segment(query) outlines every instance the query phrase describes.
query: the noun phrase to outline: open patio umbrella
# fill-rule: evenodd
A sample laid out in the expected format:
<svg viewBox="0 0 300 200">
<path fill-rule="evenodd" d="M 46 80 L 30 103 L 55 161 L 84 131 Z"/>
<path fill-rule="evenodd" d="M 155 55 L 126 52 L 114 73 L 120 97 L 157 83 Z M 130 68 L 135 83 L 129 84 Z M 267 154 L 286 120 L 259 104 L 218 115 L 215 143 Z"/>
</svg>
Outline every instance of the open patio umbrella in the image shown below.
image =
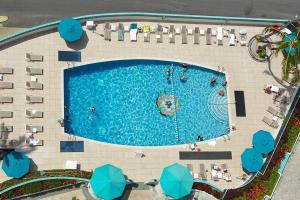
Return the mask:
<svg viewBox="0 0 300 200">
<path fill-rule="evenodd" d="M 178 199 L 183 197 L 191 193 L 193 182 L 193 178 L 191 174 L 187 168 L 177 163 L 175 163 L 166 167 L 165 167 L 161 175 L 160 179 L 160 183 L 163 190 L 165 194 L 173 198 Z"/>
<path fill-rule="evenodd" d="M 20 178 L 24 176 L 24 175 L 28 173 L 30 165 L 30 159 L 24 154 L 25 153 L 12 151 L 5 156 L 3 160 L 2 167 L 7 176 L 15 178 Z"/>
<path fill-rule="evenodd" d="M 253 136 L 252 143 L 254 147 L 254 149 L 263 154 L 267 154 L 273 151 L 275 143 L 273 136 L 269 132 L 262 130 L 258 130 Z"/>
<path fill-rule="evenodd" d="M 297 39 L 297 37 L 295 33 L 290 33 L 292 34 L 288 34 L 284 36 L 283 40 L 287 42 L 294 41 L 298 40 Z M 297 48 L 289 46 L 288 46 L 284 48 L 284 51 L 286 54 L 290 52 L 291 57 L 292 56 L 296 56 L 295 55 Z"/>
<path fill-rule="evenodd" d="M 83 33 L 83 30 L 81 24 L 76 20 L 72 18 L 68 18 L 61 20 L 61 21 L 58 27 L 58 31 L 61 37 L 65 40 L 69 42 L 73 42 L 79 40 L 81 37 Z"/>
<path fill-rule="evenodd" d="M 107 164 L 102 166 L 95 169 L 92 176 L 90 181 L 91 189 L 93 190 L 93 194 L 98 198 L 101 198 L 105 200 L 111 200 L 119 197 L 122 196 L 124 190 L 126 185 L 126 181 L 123 172 L 122 174 L 122 170 L 110 164 Z"/>
<path fill-rule="evenodd" d="M 247 170 L 248 172 L 253 173 L 258 172 L 261 168 L 263 165 L 263 157 L 261 153 L 260 153 L 256 150 L 252 148 L 248 148 L 242 153 L 241 158 L 243 168 Z"/>
</svg>

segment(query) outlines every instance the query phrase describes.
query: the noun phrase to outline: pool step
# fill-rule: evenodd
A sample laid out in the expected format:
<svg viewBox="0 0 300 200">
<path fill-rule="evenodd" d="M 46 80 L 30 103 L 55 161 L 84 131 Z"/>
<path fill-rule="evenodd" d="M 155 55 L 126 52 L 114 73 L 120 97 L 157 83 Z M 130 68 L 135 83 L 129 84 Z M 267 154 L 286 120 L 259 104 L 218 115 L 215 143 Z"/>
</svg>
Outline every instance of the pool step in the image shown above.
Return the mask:
<svg viewBox="0 0 300 200">
<path fill-rule="evenodd" d="M 226 92 L 224 97 L 223 97 L 218 94 L 219 91 L 225 89 L 222 87 L 217 87 L 216 89 L 215 87 L 209 95 L 208 102 L 208 107 L 209 111 L 213 117 L 217 120 L 221 122 L 227 122 L 228 120 L 228 105 L 227 96 Z"/>
</svg>

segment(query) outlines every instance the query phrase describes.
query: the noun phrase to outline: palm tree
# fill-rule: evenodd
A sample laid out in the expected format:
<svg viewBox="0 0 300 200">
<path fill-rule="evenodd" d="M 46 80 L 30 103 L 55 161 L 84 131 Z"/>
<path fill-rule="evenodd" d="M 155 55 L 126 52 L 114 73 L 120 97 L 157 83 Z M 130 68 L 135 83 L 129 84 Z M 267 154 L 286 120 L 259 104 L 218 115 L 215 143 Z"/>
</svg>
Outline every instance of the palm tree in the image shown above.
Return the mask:
<svg viewBox="0 0 300 200">
<path fill-rule="evenodd" d="M 300 61 L 300 28 L 297 24 L 297 26 L 294 26 L 294 32 L 290 34 L 287 34 L 282 31 L 280 31 L 286 27 L 273 28 L 275 27 L 268 27 L 264 29 L 263 33 L 265 34 L 264 38 L 267 38 L 273 35 L 277 35 L 281 37 L 281 41 L 272 42 L 276 46 L 272 49 L 275 50 L 275 56 L 278 56 L 279 52 L 282 52 L 284 57 L 282 63 L 282 68 L 283 80 L 287 81 L 291 72 L 294 76 L 291 83 L 294 83 L 299 82 L 300 78 L 299 72 L 298 65 Z"/>
</svg>

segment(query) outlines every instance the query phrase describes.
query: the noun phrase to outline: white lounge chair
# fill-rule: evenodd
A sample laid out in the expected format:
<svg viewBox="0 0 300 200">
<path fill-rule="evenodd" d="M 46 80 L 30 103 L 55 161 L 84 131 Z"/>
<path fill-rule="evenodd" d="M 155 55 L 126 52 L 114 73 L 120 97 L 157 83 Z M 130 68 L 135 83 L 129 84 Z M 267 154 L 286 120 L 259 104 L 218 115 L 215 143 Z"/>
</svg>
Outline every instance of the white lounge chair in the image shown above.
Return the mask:
<svg viewBox="0 0 300 200">
<path fill-rule="evenodd" d="M 12 118 L 13 116 L 13 112 L 9 111 L 0 111 L 0 118 Z"/>
<path fill-rule="evenodd" d="M 218 45 L 223 45 L 223 27 L 217 27 L 217 37 Z"/>
<path fill-rule="evenodd" d="M 207 28 L 205 35 L 206 35 L 206 43 L 207 45 L 211 45 L 212 44 L 211 39 L 211 28 Z"/>
<path fill-rule="evenodd" d="M 240 45 L 242 46 L 246 46 L 247 42 L 247 29 L 241 29 L 239 33 L 240 35 Z"/>
<path fill-rule="evenodd" d="M 0 67 L 0 74 L 13 74 L 13 68 Z"/>
<path fill-rule="evenodd" d="M 111 27 L 110 23 L 105 23 L 104 28 L 104 40 L 112 41 L 111 40 Z"/>
<path fill-rule="evenodd" d="M 137 31 L 139 31 L 135 28 L 136 29 L 130 29 L 130 40 L 133 41 L 137 41 Z"/>
<path fill-rule="evenodd" d="M 13 97 L 5 96 L 0 96 L 0 103 L 13 103 Z"/>
<path fill-rule="evenodd" d="M 175 36 L 176 32 L 175 34 L 175 29 L 174 25 L 170 25 L 169 34 L 169 43 L 175 43 Z"/>
<path fill-rule="evenodd" d="M 43 60 L 43 56 L 41 55 L 36 54 L 26 53 L 26 60 L 29 61 L 37 61 L 42 62 Z"/>
<path fill-rule="evenodd" d="M 196 27 L 194 31 L 194 44 L 199 44 L 200 42 L 200 31 L 199 27 Z"/>
<path fill-rule="evenodd" d="M 284 114 L 283 116 L 283 113 L 270 106 L 269 106 L 267 110 L 267 111 L 275 116 L 280 117 L 278 118 L 283 118 Z"/>
<path fill-rule="evenodd" d="M 264 116 L 262 120 L 264 122 L 269 125 L 269 126 L 274 128 L 278 128 L 279 126 L 278 122 L 270 119 L 268 117 Z"/>
<path fill-rule="evenodd" d="M 26 84 L 27 89 L 34 90 L 43 90 L 43 85 L 44 84 L 33 81 L 27 81 Z"/>
<path fill-rule="evenodd" d="M 156 34 L 157 43 L 162 43 L 163 41 L 163 27 L 159 24 L 158 23 Z"/>
<path fill-rule="evenodd" d="M 229 36 L 229 45 L 231 46 L 235 46 L 236 37 L 235 34 L 235 30 L 233 29 L 231 29 Z"/>
<path fill-rule="evenodd" d="M 2 82 L 1 80 L 0 85 L 0 89 L 13 89 L 13 83 L 9 82 Z"/>
<path fill-rule="evenodd" d="M 26 143 L 30 146 L 43 146 L 44 145 L 44 141 L 39 139 L 28 139 L 30 140 L 26 140 Z"/>
<path fill-rule="evenodd" d="M 65 164 L 65 169 L 77 169 L 78 167 L 78 162 L 73 160 L 67 160 Z"/>
<path fill-rule="evenodd" d="M 36 96 L 26 95 L 26 99 L 27 103 L 31 103 L 29 104 L 34 103 L 43 103 L 43 97 Z"/>
<path fill-rule="evenodd" d="M 43 69 L 39 68 L 36 68 L 26 67 L 26 71 L 28 75 L 43 75 Z"/>
<path fill-rule="evenodd" d="M 43 126 L 33 125 L 26 125 L 26 131 L 31 132 L 29 133 L 34 133 L 43 132 Z"/>
<path fill-rule="evenodd" d="M 38 111 L 33 109 L 27 109 L 26 112 L 26 116 L 29 118 L 43 118 L 43 112 L 42 111 Z"/>
</svg>

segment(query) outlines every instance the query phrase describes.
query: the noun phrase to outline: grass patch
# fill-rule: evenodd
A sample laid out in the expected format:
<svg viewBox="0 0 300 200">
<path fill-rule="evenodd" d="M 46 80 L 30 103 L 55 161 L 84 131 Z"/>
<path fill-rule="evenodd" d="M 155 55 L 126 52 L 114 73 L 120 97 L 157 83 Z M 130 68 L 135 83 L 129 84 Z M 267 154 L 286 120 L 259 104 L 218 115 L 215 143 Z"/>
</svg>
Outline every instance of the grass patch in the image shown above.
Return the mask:
<svg viewBox="0 0 300 200">
<path fill-rule="evenodd" d="M 300 126 L 296 126 L 294 125 L 290 128 L 288 137 L 287 142 L 285 145 L 291 150 L 296 141 L 298 136 L 300 132 Z"/>
</svg>

